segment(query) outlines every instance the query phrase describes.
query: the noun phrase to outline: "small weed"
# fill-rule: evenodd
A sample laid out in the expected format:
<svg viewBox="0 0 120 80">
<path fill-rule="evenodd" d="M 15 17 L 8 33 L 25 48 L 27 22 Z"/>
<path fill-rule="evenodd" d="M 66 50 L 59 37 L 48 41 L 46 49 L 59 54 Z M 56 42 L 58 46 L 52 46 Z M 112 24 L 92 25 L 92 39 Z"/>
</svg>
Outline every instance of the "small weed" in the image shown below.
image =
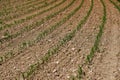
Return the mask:
<svg viewBox="0 0 120 80">
<path fill-rule="evenodd" d="M 70 25 L 72 25 L 72 22 L 70 22 Z"/>
<path fill-rule="evenodd" d="M 5 59 L 7 58 L 8 59 L 12 57 L 13 55 L 13 51 L 12 50 L 8 52 L 4 55 Z"/>
<path fill-rule="evenodd" d="M 10 35 L 9 31 L 6 31 L 4 34 L 5 38 L 8 37 L 10 37 Z"/>
<path fill-rule="evenodd" d="M 3 57 L 0 57 L 0 63 L 3 62 Z"/>
<path fill-rule="evenodd" d="M 46 5 L 49 3 L 45 2 L 45 6 Z"/>
<path fill-rule="evenodd" d="M 23 78 L 27 78 L 29 75 L 33 74 L 34 70 L 36 70 L 38 68 L 39 64 L 39 62 L 35 64 L 34 64 L 29 67 L 29 71 L 22 73 L 23 77 Z"/>
<path fill-rule="evenodd" d="M 78 71 L 78 79 L 81 80 L 83 72 L 82 67 L 79 66 Z"/>
<path fill-rule="evenodd" d="M 70 79 L 68 80 L 75 80 L 75 77 L 74 76 L 70 76 Z"/>
</svg>

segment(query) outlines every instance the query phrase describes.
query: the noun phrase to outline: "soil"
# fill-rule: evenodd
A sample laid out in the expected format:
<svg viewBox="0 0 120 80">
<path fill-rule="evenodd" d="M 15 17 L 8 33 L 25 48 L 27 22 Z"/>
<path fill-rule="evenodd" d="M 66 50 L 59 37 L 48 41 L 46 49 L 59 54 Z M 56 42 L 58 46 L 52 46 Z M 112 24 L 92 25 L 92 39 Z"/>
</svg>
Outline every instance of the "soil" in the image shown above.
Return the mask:
<svg viewBox="0 0 120 80">
<path fill-rule="evenodd" d="M 89 71 L 88 69 L 87 76 L 86 75 L 85 79 L 96 80 L 120 80 L 120 69 L 119 71 L 120 65 L 119 66 L 120 61 L 119 58 L 120 58 L 119 54 L 120 54 L 120 28 L 119 29 L 120 23 L 120 19 L 116 17 L 119 17 L 120 15 L 120 14 L 116 8 L 114 8 L 114 6 L 107 0 L 105 2 L 105 3 L 107 7 L 106 6 L 107 10 L 107 22 L 105 26 L 104 32 L 99 46 L 100 51 L 95 53 L 96 54 L 94 59 L 92 63 L 93 64 L 89 66 Z"/>
<path fill-rule="evenodd" d="M 21 35 L 11 40 L 5 41 L 4 43 L 0 44 L 0 56 L 4 55 L 8 51 L 12 50 L 17 54 L 4 62 L 0 64 L 0 80 L 16 80 L 16 78 L 19 80 L 71 80 L 71 76 L 74 76 L 76 80 L 77 80 L 78 74 L 78 69 L 79 65 L 83 65 L 82 70 L 83 68 L 84 75 L 83 75 L 81 80 L 120 80 L 120 26 L 120 13 L 109 0 L 102 0 L 105 4 L 106 8 L 106 17 L 107 19 L 104 28 L 102 36 L 99 43 L 99 50 L 95 52 L 95 54 L 91 63 L 92 64 L 83 64 L 86 60 L 87 55 L 90 53 L 91 49 L 93 46 L 97 35 L 99 31 L 99 27 L 102 22 L 103 12 L 103 5 L 102 5 L 100 0 L 92 0 L 94 1 L 94 5 L 91 13 L 86 22 L 81 26 L 80 30 L 76 32 L 74 37 L 68 42 L 64 45 L 59 48 L 58 52 L 51 56 L 48 60 L 48 61 L 43 64 L 40 65 L 34 72 L 34 74 L 32 74 L 26 79 L 22 78 L 22 72 L 26 72 L 29 69 L 30 65 L 37 63 L 40 59 L 44 57 L 47 52 L 55 46 L 59 44 L 59 41 L 63 39 L 64 37 L 75 29 L 79 23 L 86 15 L 87 14 L 91 4 L 91 0 L 84 0 L 84 2 L 81 8 L 68 20 L 63 24 L 47 35 L 37 43 L 34 45 L 27 48 L 18 54 L 19 50 L 19 44 L 20 44 L 25 41 L 33 40 L 37 37 L 39 33 L 49 28 L 61 20 L 76 8 L 79 6 L 82 0 L 76 0 L 73 4 L 64 11 L 55 16 L 41 25 L 37 26 L 33 29 L 29 31 L 25 32 Z M 53 9 L 40 15 L 39 15 L 31 20 L 22 23 L 14 26 L 14 27 L 9 28 L 5 29 L 8 30 L 13 34 L 20 31 L 23 27 L 33 23 L 41 19 L 46 17 L 48 15 L 58 11 L 59 10 L 63 8 L 71 2 L 73 0 L 66 0 L 65 2 Z M 8 2 L 7 1 L 5 2 L 1 1 L 0 5 L 6 4 L 9 2 L 15 6 L 21 5 L 28 2 L 33 0 L 18 0 L 20 2 L 16 2 L 17 0 L 8 0 Z M 58 3 L 63 0 L 57 0 L 57 1 L 46 8 L 41 9 L 44 10 Z M 1 31 L 0 32 L 0 38 L 4 34 L 5 30 Z M 30 15 L 28 14 L 24 15 L 20 15 L 25 17 Z M 117 0 L 113 1 L 118 5 Z M 37 12 L 35 11 L 31 13 L 31 15 Z M 13 5 L 9 5 L 5 8 L 7 8 Z M 18 18 L 17 17 L 18 20 L 22 18 L 23 17 Z M 49 2 L 53 0 L 51 0 L 50 1 L 46 1 Z M 16 14 L 11 14 L 14 15 Z"/>
</svg>

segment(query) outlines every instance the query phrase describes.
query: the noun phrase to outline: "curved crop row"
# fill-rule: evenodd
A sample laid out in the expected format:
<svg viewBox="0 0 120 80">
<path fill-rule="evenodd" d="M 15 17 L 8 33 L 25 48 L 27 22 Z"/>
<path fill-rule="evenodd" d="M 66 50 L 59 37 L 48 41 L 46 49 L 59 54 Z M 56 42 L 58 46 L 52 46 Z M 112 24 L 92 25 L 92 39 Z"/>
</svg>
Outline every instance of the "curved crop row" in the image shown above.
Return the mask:
<svg viewBox="0 0 120 80">
<path fill-rule="evenodd" d="M 80 6 L 76 8 L 61 20 L 55 24 L 51 26 L 45 30 L 39 33 L 36 38 L 32 40 L 26 41 L 23 42 L 18 45 L 18 49 L 19 51 L 17 53 L 13 51 L 14 50 L 9 51 L 2 56 L 0 58 L 1 58 L 1 62 L 0 60 L 1 64 L 4 62 L 5 62 L 11 58 L 15 56 L 18 56 L 16 55 L 22 53 L 25 49 L 34 45 L 37 43 L 46 36 L 51 33 L 57 28 L 59 27 L 72 17 L 75 13 L 79 10 Z M 7 58 L 7 56 L 8 56 L 8 57 Z"/>
<path fill-rule="evenodd" d="M 114 1 L 110 0 L 109 0 L 118 10 L 120 13 L 120 6 L 117 5 Z"/>
<path fill-rule="evenodd" d="M 25 12 L 20 13 L 16 13 L 12 16 L 8 16 L 3 19 L 4 22 L 6 20 L 7 21 L 20 17 L 22 15 L 28 14 L 37 10 L 41 10 L 39 9 L 44 8 L 56 2 L 58 0 L 54 0 L 50 2 L 50 3 L 39 6 L 35 7 L 31 9 L 29 9 L 26 11 L 22 10 Z"/>
<path fill-rule="evenodd" d="M 11 13 L 17 12 L 18 11 L 22 11 L 31 7 L 34 5 L 35 5 L 41 4 L 45 2 L 46 1 L 41 1 L 39 2 L 36 0 L 37 3 L 34 3 L 33 5 L 33 1 L 32 0 L 32 4 L 28 4 L 26 6 L 26 3 L 23 7 L 23 5 L 19 6 L 14 7 L 16 8 L 12 7 L 8 8 L 1 11 L 0 12 L 0 16 L 6 16 L 10 14 Z M 35 2 L 36 1 L 34 1 L 34 2 Z M 17 10 L 14 10 L 15 9 Z"/>
<path fill-rule="evenodd" d="M 60 5 L 66 1 L 67 0 L 61 0 L 63 1 L 45 10 L 41 11 L 37 13 L 26 17 L 27 18 L 21 18 L 23 19 L 16 20 L 13 22 L 9 24 L 6 24 L 2 26 L 0 26 L 0 30 L 3 30 L 7 28 L 10 28 L 15 25 L 20 24 L 26 21 L 33 19 L 33 18 L 38 16 L 48 11 L 49 11 L 54 8 Z M 38 20 L 38 22 L 39 22 L 39 21 Z"/>
<path fill-rule="evenodd" d="M 93 58 L 95 53 L 98 49 L 99 43 L 103 33 L 104 28 L 106 21 L 106 7 L 103 1 L 104 0 L 100 0 L 102 4 L 104 9 L 103 8 L 104 12 L 103 14 L 105 14 L 103 16 L 101 25 L 99 27 L 99 32 L 96 37 L 95 42 L 91 50 L 89 55 L 87 57 L 87 61 L 90 62 L 92 61 L 92 57 Z"/>
<path fill-rule="evenodd" d="M 29 2 L 23 4 L 20 6 L 25 6 L 30 4 L 36 1 L 39 1 L 37 0 L 29 0 Z M 47 0 L 43 0 L 42 2 L 41 0 L 41 3 L 45 1 Z"/>
<path fill-rule="evenodd" d="M 14 34 L 9 34 L 5 37 L 1 39 L 0 40 L 0 41 L 2 44 L 4 40 L 5 42 L 7 39 L 7 41 L 11 39 L 15 38 L 20 35 L 27 31 L 31 30 L 37 27 L 38 26 L 39 26 L 52 18 L 57 15 L 61 12 L 62 12 L 74 3 L 75 0 L 72 1 L 72 2 L 62 9 L 59 10 L 59 11 L 46 16 L 46 17 L 41 20 L 34 23 L 30 25 L 28 25 L 23 28 L 18 32 Z M 65 0 L 62 1 L 62 2 L 57 5 L 57 6 L 65 2 Z M 56 6 L 55 5 L 55 7 L 56 7 Z M 48 11 L 48 10 L 47 9 L 47 11 Z"/>
<path fill-rule="evenodd" d="M 92 46 L 89 56 L 88 54 L 85 62 L 85 64 L 88 63 L 90 63 L 92 60 L 96 51 L 98 50 L 99 43 L 102 36 L 102 35 L 106 21 L 106 7 L 103 1 L 104 0 L 100 0 L 103 6 L 103 9 L 104 13 L 102 14 L 104 14 L 102 18 L 102 22 L 99 27 L 99 31 L 96 37 L 93 47 Z M 82 70 L 83 66 L 84 65 L 78 67 L 78 73 L 77 78 L 80 80 L 81 80 L 82 76 L 84 73 L 83 68 Z M 74 76 L 71 77 L 72 79 L 73 80 L 76 78 Z M 87 61 L 88 62 L 86 62 L 86 61 Z M 84 64 L 84 63 L 83 62 L 83 64 Z"/>
<path fill-rule="evenodd" d="M 65 35 L 67 36 L 64 36 L 64 38 L 60 40 L 57 44 L 48 50 L 48 52 L 43 56 L 45 57 L 40 58 L 40 60 L 36 63 L 31 65 L 26 72 L 23 72 L 23 77 L 26 78 L 27 78 L 32 75 L 39 66 L 47 62 L 51 56 L 52 56 L 58 52 L 60 48 L 68 42 L 73 38 L 74 38 L 75 34 L 80 30 L 82 26 L 87 20 L 92 10 L 93 6 L 94 5 L 91 5 L 89 10 L 87 14 L 78 24 L 74 29 L 75 30 L 73 30 L 69 33 Z M 84 1 L 85 0 L 82 0 L 82 1 L 78 9 L 81 8 Z"/>
<path fill-rule="evenodd" d="M 16 1 L 13 1 L 9 2 L 11 1 L 8 2 L 9 1 L 4 1 L 7 3 L 0 4 L 3 5 L 1 9 L 1 12 L 0 13 L 5 11 L 13 9 L 13 6 L 10 5 L 9 7 L 10 2 L 11 3 L 11 4 L 15 4 Z M 30 2 L 32 1 L 33 3 L 33 0 L 28 0 L 26 1 L 25 2 L 18 5 L 15 5 L 15 7 L 20 7 L 24 6 L 29 5 Z M 1 17 L 1 13 L 0 15 Z M 18 3 L 18 2 L 17 1 L 17 3 Z"/>
<path fill-rule="evenodd" d="M 17 6 L 20 5 L 18 1 L 5 0 L 3 1 L 4 0 L 0 0 L 1 1 L 0 5 L 2 5 L 2 8 L 1 9 L 13 7 L 12 3 L 13 5 L 14 3 L 15 7 L 17 2 Z M 31 0 L 29 0 L 24 1 L 27 2 Z M 24 4 L 23 2 L 22 4 Z M 21 0 L 21 1 L 22 1 L 23 0 Z"/>
</svg>

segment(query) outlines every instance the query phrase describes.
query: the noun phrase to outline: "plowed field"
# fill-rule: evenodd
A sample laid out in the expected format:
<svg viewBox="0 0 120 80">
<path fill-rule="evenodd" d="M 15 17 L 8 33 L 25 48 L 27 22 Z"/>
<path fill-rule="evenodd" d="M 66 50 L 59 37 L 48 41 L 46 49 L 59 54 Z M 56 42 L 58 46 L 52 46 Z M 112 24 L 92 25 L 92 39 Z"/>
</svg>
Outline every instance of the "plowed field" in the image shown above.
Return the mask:
<svg viewBox="0 0 120 80">
<path fill-rule="evenodd" d="M 120 80 L 120 0 L 0 0 L 0 80 Z"/>
</svg>

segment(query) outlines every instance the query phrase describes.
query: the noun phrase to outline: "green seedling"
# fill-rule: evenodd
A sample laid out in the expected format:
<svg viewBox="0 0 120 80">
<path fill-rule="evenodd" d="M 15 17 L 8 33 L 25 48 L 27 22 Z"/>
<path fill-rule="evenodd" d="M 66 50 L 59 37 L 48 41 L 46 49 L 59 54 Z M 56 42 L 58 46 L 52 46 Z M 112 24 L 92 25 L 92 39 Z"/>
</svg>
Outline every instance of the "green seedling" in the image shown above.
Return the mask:
<svg viewBox="0 0 120 80">
<path fill-rule="evenodd" d="M 95 42 L 93 47 L 92 47 L 89 55 L 87 55 L 87 58 L 86 58 L 89 63 L 91 62 L 93 58 L 95 53 L 99 48 L 98 48 L 100 40 L 102 36 L 104 28 L 104 26 L 106 22 L 106 7 L 103 1 L 104 0 L 100 0 L 102 4 L 104 9 L 103 8 L 104 12 L 103 14 L 105 14 L 103 16 L 101 25 L 99 27 L 99 33 L 97 34 Z"/>
<path fill-rule="evenodd" d="M 82 67 L 79 66 L 78 71 L 78 79 L 81 80 L 83 72 Z"/>
</svg>

